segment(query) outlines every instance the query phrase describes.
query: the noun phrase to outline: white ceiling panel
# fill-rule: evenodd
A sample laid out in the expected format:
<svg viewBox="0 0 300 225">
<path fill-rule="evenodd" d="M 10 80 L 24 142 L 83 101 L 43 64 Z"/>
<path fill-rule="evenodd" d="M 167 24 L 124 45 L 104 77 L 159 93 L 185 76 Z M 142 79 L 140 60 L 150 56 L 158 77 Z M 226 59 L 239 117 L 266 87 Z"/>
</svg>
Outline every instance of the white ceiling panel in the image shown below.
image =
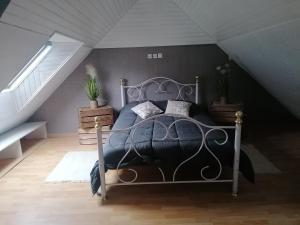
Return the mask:
<svg viewBox="0 0 300 225">
<path fill-rule="evenodd" d="M 245 66 L 250 72 L 252 76 L 295 115 L 300 119 L 300 62 L 300 18 L 299 20 L 277 26 L 263 31 L 237 37 L 220 42 L 220 46 L 238 62 Z"/>
<path fill-rule="evenodd" d="M 281 23 L 287 22 L 296 19 L 300 17 L 300 0 L 219 0 L 174 0 L 178 6 L 184 10 L 190 17 L 202 27 L 204 28 L 219 41 L 261 29 Z"/>
<path fill-rule="evenodd" d="M 34 32 L 41 33 L 50 36 L 53 32 L 58 32 L 83 42 L 89 46 L 93 46 L 101 40 L 106 34 L 119 21 L 121 17 L 125 15 L 128 9 L 132 7 L 136 0 L 90 0 L 86 1 L 80 0 L 12 0 L 0 20 L 6 23 L 28 29 Z"/>
<path fill-rule="evenodd" d="M 216 41 L 187 15 L 172 0 L 139 0 L 118 23 L 96 46 L 98 48 L 127 47 L 154 46 L 181 45 L 214 43 Z"/>
</svg>

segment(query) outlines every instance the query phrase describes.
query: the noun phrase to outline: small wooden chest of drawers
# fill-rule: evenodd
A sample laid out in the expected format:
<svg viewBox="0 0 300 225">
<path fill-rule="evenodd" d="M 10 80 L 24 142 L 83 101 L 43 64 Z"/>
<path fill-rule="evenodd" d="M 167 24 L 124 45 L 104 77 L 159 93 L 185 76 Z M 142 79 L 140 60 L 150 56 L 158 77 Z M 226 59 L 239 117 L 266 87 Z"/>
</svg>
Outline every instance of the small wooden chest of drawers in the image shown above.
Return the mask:
<svg viewBox="0 0 300 225">
<path fill-rule="evenodd" d="M 95 126 L 95 117 L 98 116 L 101 118 L 101 122 L 102 126 L 108 126 L 113 125 L 113 110 L 111 106 L 107 105 L 106 106 L 95 108 L 97 109 L 92 109 L 88 107 L 83 107 L 79 109 L 79 116 L 80 128 L 84 128 L 82 129 L 89 128 L 94 128 Z"/>
<path fill-rule="evenodd" d="M 221 123 L 235 123 L 236 118 L 235 113 L 243 109 L 243 104 L 227 104 L 213 103 L 209 106 L 208 110 L 214 121 Z"/>
<path fill-rule="evenodd" d="M 107 130 L 108 132 L 113 124 L 113 110 L 111 106 L 107 105 L 106 106 L 95 108 L 97 109 L 92 109 L 88 107 L 81 107 L 79 110 L 79 127 L 78 131 L 79 139 L 80 144 L 97 144 L 96 132 L 95 125 L 95 118 L 96 116 L 100 117 L 102 126 L 102 130 Z M 103 136 L 103 142 L 106 140 L 108 133 L 106 132 Z"/>
</svg>

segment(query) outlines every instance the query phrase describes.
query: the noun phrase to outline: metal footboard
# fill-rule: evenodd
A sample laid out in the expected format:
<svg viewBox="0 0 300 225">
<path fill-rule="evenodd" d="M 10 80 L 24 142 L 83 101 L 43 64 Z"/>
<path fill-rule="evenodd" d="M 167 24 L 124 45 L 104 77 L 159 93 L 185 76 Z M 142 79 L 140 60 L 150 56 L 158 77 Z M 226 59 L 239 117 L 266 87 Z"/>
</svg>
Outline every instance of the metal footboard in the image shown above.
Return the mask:
<svg viewBox="0 0 300 225">
<path fill-rule="evenodd" d="M 188 183 L 221 183 L 228 182 L 232 183 L 232 193 L 235 197 L 238 192 L 239 169 L 241 136 L 242 118 L 243 114 L 239 110 L 236 114 L 235 126 L 212 126 L 208 125 L 189 117 L 178 117 L 178 115 L 166 114 L 155 115 L 140 122 L 130 127 L 123 129 L 116 129 L 109 131 L 111 134 L 119 132 L 128 132 L 130 141 L 128 150 L 119 162 L 116 171 L 117 169 L 118 182 L 114 183 L 107 183 L 105 177 L 105 170 L 102 139 L 103 132 L 108 132 L 102 130 L 100 117 L 95 117 L 98 145 L 99 169 L 101 183 L 100 192 L 103 199 L 105 199 L 107 195 L 107 186 L 135 185 L 156 184 L 165 184 Z M 162 168 L 158 167 L 157 168 L 161 175 L 161 180 L 154 182 L 137 182 L 138 172 L 130 168 L 127 169 L 133 173 L 133 178 L 130 180 L 124 180 L 119 175 L 119 168 L 129 154 L 135 154 L 139 157 L 143 157 L 136 147 L 134 141 L 134 136 L 136 129 L 149 122 L 157 123 L 162 126 L 165 132 L 163 136 L 159 138 L 159 141 L 170 140 L 178 140 L 178 137 L 172 136 L 171 129 L 178 123 L 185 121 L 194 124 L 198 129 L 202 137 L 202 140 L 197 151 L 177 165 L 173 172 L 171 180 L 166 180 L 164 172 Z M 207 143 L 208 137 L 211 133 L 218 131 L 224 135 L 224 140 L 220 142 L 219 140 L 213 140 L 216 144 L 221 146 L 228 142 L 228 130 L 234 130 L 235 135 L 234 140 L 234 151 L 233 170 L 232 179 L 220 179 L 223 170 L 222 165 L 219 159 L 210 148 Z M 218 172 L 215 177 L 208 177 L 204 172 L 211 166 L 209 165 L 202 167 L 200 171 L 201 179 L 197 180 L 177 180 L 177 175 L 182 166 L 188 163 L 202 151 L 207 151 L 214 159 L 219 167 Z M 159 117 L 163 117 L 166 116 L 173 116 L 177 118 L 168 126 L 159 120 Z M 110 142 L 110 136 L 106 141 Z"/>
</svg>

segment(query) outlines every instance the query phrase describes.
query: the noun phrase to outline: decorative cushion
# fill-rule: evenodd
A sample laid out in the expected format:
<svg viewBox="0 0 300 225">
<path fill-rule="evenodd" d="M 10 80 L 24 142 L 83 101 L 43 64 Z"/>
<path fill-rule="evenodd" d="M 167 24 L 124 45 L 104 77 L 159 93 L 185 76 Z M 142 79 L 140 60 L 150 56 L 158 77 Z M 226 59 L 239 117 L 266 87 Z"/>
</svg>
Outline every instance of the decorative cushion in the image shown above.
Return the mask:
<svg viewBox="0 0 300 225">
<path fill-rule="evenodd" d="M 146 102 L 139 104 L 132 108 L 130 109 L 143 119 L 145 119 L 154 115 L 162 113 L 163 111 L 159 108 L 149 101 L 146 101 Z"/>
<path fill-rule="evenodd" d="M 173 114 L 185 116 L 189 117 L 189 112 L 191 104 L 192 103 L 181 101 L 172 101 L 168 100 L 167 107 L 165 113 L 166 114 Z"/>
</svg>

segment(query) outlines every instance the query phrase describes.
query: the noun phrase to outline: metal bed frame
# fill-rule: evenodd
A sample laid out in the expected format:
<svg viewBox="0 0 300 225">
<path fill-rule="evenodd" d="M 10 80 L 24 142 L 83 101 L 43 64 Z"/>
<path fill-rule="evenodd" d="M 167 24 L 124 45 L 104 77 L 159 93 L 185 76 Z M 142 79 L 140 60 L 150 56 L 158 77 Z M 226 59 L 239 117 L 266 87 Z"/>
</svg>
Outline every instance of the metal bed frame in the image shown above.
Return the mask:
<svg viewBox="0 0 300 225">
<path fill-rule="evenodd" d="M 98 192 L 102 197 L 105 200 L 107 196 L 107 186 L 137 185 L 154 184 L 199 183 L 232 183 L 232 195 L 237 197 L 238 189 L 239 171 L 240 151 L 241 135 L 242 119 L 243 113 L 239 110 L 236 114 L 235 126 L 213 126 L 207 125 L 190 117 L 181 116 L 169 114 L 159 114 L 146 119 L 130 127 L 123 129 L 114 129 L 110 131 L 102 131 L 101 122 L 100 117 L 95 117 L 95 126 L 97 135 L 98 147 L 98 151 L 99 169 L 101 185 Z M 136 148 L 134 142 L 134 135 L 137 128 L 142 126 L 150 121 L 155 123 L 159 123 L 165 130 L 165 135 L 158 140 L 163 141 L 167 139 L 172 140 L 177 140 L 178 138 L 171 135 L 170 131 L 173 126 L 182 121 L 189 122 L 197 126 L 202 136 L 202 141 L 198 150 L 192 155 L 180 163 L 173 172 L 172 179 L 167 181 L 163 170 L 159 166 L 158 169 L 163 180 L 155 182 L 136 182 L 138 176 L 138 172 L 130 168 L 126 168 L 135 176 L 130 180 L 124 180 L 119 175 L 119 168 L 121 164 L 125 160 L 129 153 L 134 153 L 139 157 L 143 157 Z M 176 100 L 184 100 L 185 95 L 191 96 L 194 92 L 195 96 L 195 103 L 199 105 L 199 78 L 197 75 L 195 84 L 185 84 L 166 77 L 154 77 L 134 86 L 126 86 L 126 80 L 121 79 L 121 98 L 122 106 L 125 106 L 126 102 L 126 94 L 138 101 L 145 100 L 145 96 L 144 92 L 146 87 L 151 84 L 157 87 L 155 91 L 156 94 L 164 94 L 167 92 L 166 85 L 174 85 L 177 92 Z M 119 162 L 117 168 L 117 176 L 119 182 L 113 183 L 107 183 L 105 177 L 105 171 L 103 150 L 102 137 L 102 133 L 106 132 L 110 132 L 110 135 L 107 140 L 110 145 L 110 138 L 114 133 L 121 132 L 130 132 L 130 147 Z M 207 137 L 212 133 L 218 131 L 224 135 L 224 141 L 213 140 L 217 145 L 224 145 L 228 140 L 228 134 L 226 130 L 234 130 L 235 134 L 234 141 L 234 154 L 232 179 L 219 179 L 223 169 L 220 161 L 207 144 Z M 183 165 L 187 163 L 199 154 L 202 151 L 208 151 L 218 164 L 219 170 L 218 174 L 214 177 L 207 177 L 204 173 L 211 165 L 207 165 L 200 169 L 201 180 L 176 180 L 177 173 Z M 175 121 L 168 126 L 156 119 L 165 116 L 176 116 Z M 133 91 L 135 94 L 129 93 Z"/>
</svg>

